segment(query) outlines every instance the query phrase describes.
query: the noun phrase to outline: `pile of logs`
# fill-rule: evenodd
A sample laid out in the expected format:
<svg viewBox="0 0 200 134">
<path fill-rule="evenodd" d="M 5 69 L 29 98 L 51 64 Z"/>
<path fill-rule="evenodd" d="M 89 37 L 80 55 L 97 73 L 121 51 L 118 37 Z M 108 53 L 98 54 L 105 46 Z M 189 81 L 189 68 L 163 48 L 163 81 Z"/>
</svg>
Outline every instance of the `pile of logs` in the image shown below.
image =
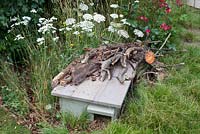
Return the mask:
<svg viewBox="0 0 200 134">
<path fill-rule="evenodd" d="M 151 64 L 155 61 L 155 57 L 153 52 L 149 51 L 147 47 L 143 47 L 142 43 L 140 43 L 134 42 L 136 43 L 118 44 L 109 45 L 105 46 L 105 45 L 98 48 L 89 48 L 85 49 L 86 53 L 86 54 L 77 59 L 76 59 L 70 64 L 52 80 L 52 86 L 53 88 L 59 84 L 63 86 L 68 85 L 66 84 L 78 85 L 88 78 L 91 78 L 92 81 L 99 80 L 103 81 L 106 79 L 111 79 L 112 77 L 112 69 L 116 66 L 121 66 L 122 68 L 120 75 L 117 78 L 121 84 L 122 83 L 127 79 L 133 79 L 135 76 L 135 71 L 137 67 L 140 63 L 147 63 Z M 131 66 L 134 71 L 133 76 L 129 78 L 125 78 L 124 75 L 125 75 L 127 70 L 128 70 L 128 64 Z"/>
</svg>

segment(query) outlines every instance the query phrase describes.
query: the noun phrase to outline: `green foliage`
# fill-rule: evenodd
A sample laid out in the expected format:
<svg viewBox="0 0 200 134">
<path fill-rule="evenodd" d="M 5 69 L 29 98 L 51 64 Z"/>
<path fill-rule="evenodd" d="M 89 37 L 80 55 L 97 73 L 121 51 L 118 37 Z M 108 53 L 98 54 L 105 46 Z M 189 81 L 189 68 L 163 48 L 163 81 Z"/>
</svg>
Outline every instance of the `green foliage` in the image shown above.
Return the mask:
<svg viewBox="0 0 200 134">
<path fill-rule="evenodd" d="M 86 129 L 88 126 L 88 117 L 89 119 L 88 115 L 89 116 L 87 112 L 83 112 L 79 117 L 74 116 L 72 113 L 68 113 L 64 112 L 65 113 L 61 113 L 61 121 L 64 126 L 69 126 L 67 127 L 73 128 Z"/>
<path fill-rule="evenodd" d="M 44 0 L 38 0 L 40 1 L 34 0 L 8 0 L 10 1 L 5 0 L 1 0 L 0 11 L 0 30 L 5 32 L 8 27 L 10 23 L 10 18 L 16 16 L 21 15 L 21 16 L 29 14 L 31 9 L 34 8 L 39 9 L 44 4 Z M 1 32 L 1 34 L 6 34 L 3 32 Z M 2 35 L 0 36 L 1 38 L 2 36 Z"/>
<path fill-rule="evenodd" d="M 0 109 L 0 133 L 3 134 L 29 134 L 31 133 L 30 130 L 29 130 L 26 128 L 17 124 L 15 120 L 12 118 L 10 113 L 5 111 L 1 108 Z"/>
<path fill-rule="evenodd" d="M 47 127 L 49 128 L 42 128 L 41 133 L 44 134 L 68 134 L 68 132 L 66 128 L 64 127 L 55 127 L 57 128 L 51 127 Z"/>
<path fill-rule="evenodd" d="M 15 112 L 22 115 L 27 113 L 29 109 L 28 106 L 28 97 L 26 91 L 24 83 L 23 85 L 24 80 L 20 78 L 19 79 L 19 74 L 14 71 L 11 65 L 8 64 L 10 63 L 2 63 L 2 61 L 1 60 L 2 69 L 0 73 L 1 83 L 6 86 L 1 86 L 0 89 L 0 95 L 3 96 L 3 104 L 11 109 L 11 111 Z"/>
<path fill-rule="evenodd" d="M 0 38 L 0 56 L 9 57 L 9 59 L 13 62 L 24 64 L 24 59 L 28 60 L 27 59 L 27 54 L 25 46 L 26 42 L 24 41 L 14 41 L 15 36 L 18 34 L 26 35 L 30 40 L 32 36 L 33 36 L 35 32 L 33 31 L 34 27 L 35 24 L 36 26 L 36 21 L 35 21 L 39 16 L 39 13 L 41 13 L 43 9 L 41 8 L 44 4 L 44 0 L 36 1 L 38 0 L 14 0 L 6 1 L 8 0 L 3 0 L 1 1 L 0 10 L 0 31 L 1 29 Z M 12 25 L 14 25 L 14 21 L 11 21 L 14 17 L 18 19 L 17 21 L 21 20 L 20 16 L 28 16 L 32 17 L 31 24 L 30 23 L 29 27 L 32 30 L 27 29 L 28 27 L 20 26 L 16 26 L 19 28 L 15 29 L 9 27 Z M 36 14 L 30 13 L 31 9 L 36 9 L 38 13 L 38 14 Z M 8 32 L 11 31 L 10 33 Z"/>
</svg>

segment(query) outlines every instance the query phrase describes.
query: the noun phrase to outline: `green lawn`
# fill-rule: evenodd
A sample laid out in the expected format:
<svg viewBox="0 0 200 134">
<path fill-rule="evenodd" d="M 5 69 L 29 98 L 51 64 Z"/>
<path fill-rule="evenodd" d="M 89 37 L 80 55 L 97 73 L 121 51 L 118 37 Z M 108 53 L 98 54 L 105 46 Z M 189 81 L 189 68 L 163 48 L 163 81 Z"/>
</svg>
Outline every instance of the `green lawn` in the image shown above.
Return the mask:
<svg viewBox="0 0 200 134">
<path fill-rule="evenodd" d="M 9 113 L 4 111 L 4 110 L 0 108 L 0 134 L 30 134 L 30 131 L 26 128 L 17 124 L 15 120 L 13 119 Z"/>
<path fill-rule="evenodd" d="M 138 133 L 161 133 L 168 134 L 172 133 L 189 134 L 187 133 L 198 134 L 200 131 L 200 68 L 200 47 L 191 46 L 187 47 L 188 52 L 184 53 L 175 53 L 172 55 L 168 55 L 163 60 L 165 63 L 170 64 L 176 63 L 185 62 L 185 66 L 177 69 L 173 68 L 169 70 L 169 75 L 164 81 L 155 83 L 155 86 L 151 86 L 144 81 L 139 84 L 133 95 L 134 97 L 127 101 L 127 108 L 120 121 L 111 124 L 105 131 L 105 133 L 112 134 L 118 134 L 123 133 L 130 134 L 135 132 Z"/>
</svg>

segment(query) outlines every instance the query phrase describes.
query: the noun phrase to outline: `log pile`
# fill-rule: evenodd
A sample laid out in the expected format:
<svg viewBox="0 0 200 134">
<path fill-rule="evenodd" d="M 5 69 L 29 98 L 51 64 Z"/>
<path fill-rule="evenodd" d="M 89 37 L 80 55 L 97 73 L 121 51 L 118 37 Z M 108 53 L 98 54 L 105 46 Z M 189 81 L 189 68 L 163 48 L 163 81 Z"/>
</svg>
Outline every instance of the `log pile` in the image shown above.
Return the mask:
<svg viewBox="0 0 200 134">
<path fill-rule="evenodd" d="M 120 44 L 116 45 L 102 46 L 98 48 L 89 48 L 85 49 L 86 53 L 85 55 L 80 57 L 81 58 L 76 59 L 70 64 L 52 80 L 52 86 L 53 88 L 59 84 L 63 86 L 68 85 L 66 84 L 78 85 L 88 78 L 91 78 L 92 82 L 98 79 L 102 81 L 106 79 L 111 79 L 112 77 L 112 71 L 115 65 L 116 66 L 122 66 L 122 71 L 121 69 L 120 74 L 117 78 L 122 85 L 124 81 L 128 79 L 134 79 L 138 65 L 140 65 L 140 63 L 147 63 L 151 64 L 155 61 L 155 57 L 153 52 L 149 51 L 148 47 L 144 47 L 143 48 L 142 43 L 136 43 L 138 42 L 134 43 Z M 132 68 L 133 70 L 132 77 L 126 78 L 125 75 L 128 69 L 128 63 Z"/>
</svg>

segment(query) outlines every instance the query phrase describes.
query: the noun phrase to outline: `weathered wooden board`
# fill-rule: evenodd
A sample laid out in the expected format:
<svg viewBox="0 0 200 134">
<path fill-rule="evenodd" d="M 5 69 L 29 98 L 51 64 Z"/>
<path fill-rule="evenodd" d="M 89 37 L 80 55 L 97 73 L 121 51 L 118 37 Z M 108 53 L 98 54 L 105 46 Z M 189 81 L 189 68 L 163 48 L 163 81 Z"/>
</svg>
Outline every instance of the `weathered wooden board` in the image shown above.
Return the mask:
<svg viewBox="0 0 200 134">
<path fill-rule="evenodd" d="M 97 80 L 96 81 L 86 80 L 84 82 L 77 86 L 74 86 L 68 85 L 64 87 L 59 85 L 53 89 L 52 94 L 53 95 L 59 97 L 71 99 L 85 102 L 89 102 L 91 104 L 95 104 L 113 107 L 117 108 L 121 108 L 122 105 L 125 97 L 128 91 L 131 82 L 130 80 L 126 81 L 122 84 L 118 81 L 116 77 L 118 76 L 121 70 L 121 67 L 115 67 L 114 69 L 113 76 L 111 80 L 105 80 L 104 82 Z M 132 75 L 132 68 L 129 66 L 128 68 L 127 75 L 130 76 Z"/>
</svg>

